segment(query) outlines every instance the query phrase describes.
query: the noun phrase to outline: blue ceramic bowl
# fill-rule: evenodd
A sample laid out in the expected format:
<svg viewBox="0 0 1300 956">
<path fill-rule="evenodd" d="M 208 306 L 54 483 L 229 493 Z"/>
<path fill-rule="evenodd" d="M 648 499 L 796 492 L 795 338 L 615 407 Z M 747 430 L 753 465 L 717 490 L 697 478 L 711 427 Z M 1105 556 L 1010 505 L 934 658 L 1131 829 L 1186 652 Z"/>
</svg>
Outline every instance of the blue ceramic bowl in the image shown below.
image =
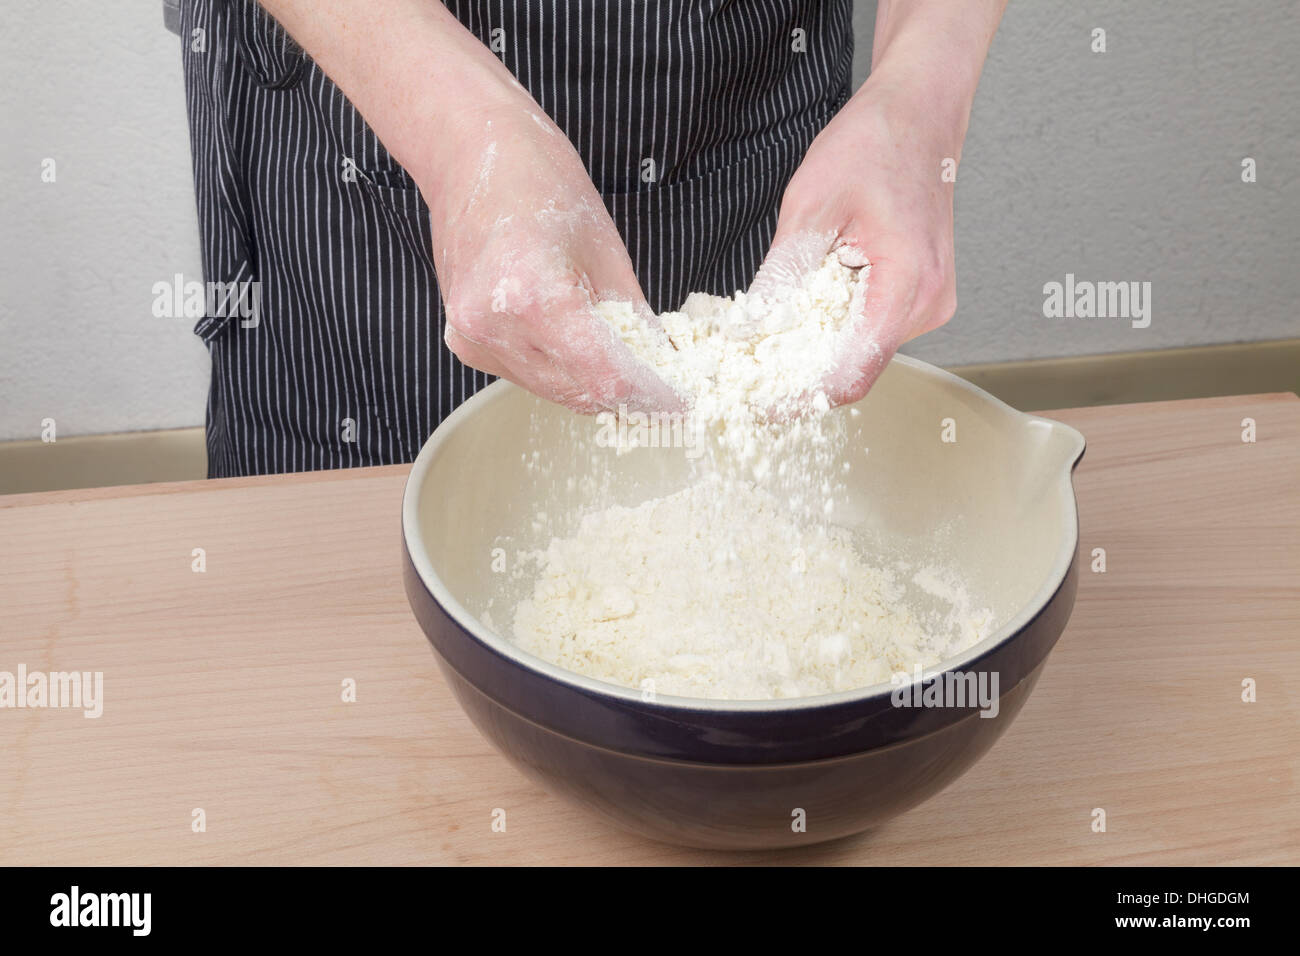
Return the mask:
<svg viewBox="0 0 1300 956">
<path fill-rule="evenodd" d="M 647 695 L 570 672 L 524 652 L 499 633 L 523 587 L 508 567 L 518 546 L 543 547 L 546 539 L 522 540 L 539 514 L 562 515 L 587 506 L 640 501 L 680 486 L 685 464 L 662 450 L 616 457 L 592 439 L 596 425 L 500 382 L 465 403 L 437 429 L 414 463 L 403 498 L 405 584 L 409 602 L 458 701 L 481 732 L 517 767 L 546 787 L 622 826 L 655 839 L 695 847 L 752 849 L 804 845 L 858 833 L 914 806 L 945 787 L 986 753 L 1023 707 L 1071 613 L 1076 589 L 1077 515 L 1070 474 L 1085 449 L 1082 436 L 1067 425 L 1019 413 L 963 380 L 913 359 L 897 357 L 866 399 L 845 411 L 849 454 L 869 453 L 871 467 L 852 470 L 847 506 L 836 511 L 877 553 L 907 559 L 943 557 L 998 616 L 996 632 L 905 690 L 888 683 L 819 697 L 767 701 L 727 701 Z M 926 706 L 925 688 L 984 688 L 986 697 Z"/>
</svg>

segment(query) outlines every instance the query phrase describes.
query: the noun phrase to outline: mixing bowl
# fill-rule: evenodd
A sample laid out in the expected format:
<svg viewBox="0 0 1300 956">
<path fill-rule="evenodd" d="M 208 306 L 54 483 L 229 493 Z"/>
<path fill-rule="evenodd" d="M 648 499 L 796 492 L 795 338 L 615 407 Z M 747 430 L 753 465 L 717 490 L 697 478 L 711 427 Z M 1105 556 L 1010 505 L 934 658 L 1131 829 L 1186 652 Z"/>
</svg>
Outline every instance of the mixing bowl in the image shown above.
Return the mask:
<svg viewBox="0 0 1300 956">
<path fill-rule="evenodd" d="M 639 502 L 683 486 L 690 450 L 642 449 L 620 456 L 599 440 L 599 425 L 500 381 L 468 400 L 437 429 L 414 462 L 403 497 L 404 581 L 410 604 L 458 701 L 479 730 L 516 766 L 548 788 L 635 832 L 675 844 L 715 848 L 774 848 L 830 840 L 870 828 L 936 794 L 984 755 L 1022 709 L 1071 613 L 1076 589 L 1077 511 L 1070 476 L 1085 447 L 1081 434 L 1064 424 L 1018 412 L 957 376 L 900 355 L 858 405 L 834 411 L 847 429 L 848 488 L 835 519 L 855 532 L 865 552 L 885 561 L 938 561 L 958 571 L 975 597 L 996 612 L 991 636 L 925 673 L 913 690 L 984 682 L 995 702 L 911 694 L 890 683 L 815 697 L 757 701 L 733 701 L 659 696 L 578 675 L 530 655 L 507 640 L 513 605 L 529 586 L 515 566 L 520 549 L 544 547 L 552 534 L 565 533 L 582 508 Z"/>
</svg>

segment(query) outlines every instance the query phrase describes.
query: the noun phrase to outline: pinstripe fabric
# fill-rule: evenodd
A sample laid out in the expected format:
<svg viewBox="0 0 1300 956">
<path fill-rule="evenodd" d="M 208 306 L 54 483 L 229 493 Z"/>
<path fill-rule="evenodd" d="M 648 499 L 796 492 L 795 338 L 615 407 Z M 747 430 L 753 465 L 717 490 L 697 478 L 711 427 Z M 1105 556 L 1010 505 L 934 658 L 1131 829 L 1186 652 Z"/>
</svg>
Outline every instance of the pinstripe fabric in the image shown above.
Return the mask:
<svg viewBox="0 0 1300 956">
<path fill-rule="evenodd" d="M 344 95 L 252 0 L 182 0 L 181 33 L 205 279 L 211 282 L 257 281 L 261 290 L 257 324 L 218 314 L 206 315 L 195 328 L 211 352 L 212 380 L 207 412 L 209 475 L 219 477 L 410 461 L 439 421 L 491 378 L 461 365 L 442 343 L 444 317 L 433 268 L 428 210 L 410 176 L 395 162 Z M 629 249 L 639 279 L 655 311 L 676 307 L 692 289 L 726 294 L 749 283 L 773 237 L 780 194 L 810 142 L 848 96 L 852 55 L 851 2 L 808 0 L 450 0 L 450 10 L 485 43 L 494 27 L 504 29 L 502 60 L 575 144 Z M 793 50 L 795 29 L 806 34 L 806 53 Z M 655 177 L 643 180 L 645 160 L 653 161 Z"/>
</svg>

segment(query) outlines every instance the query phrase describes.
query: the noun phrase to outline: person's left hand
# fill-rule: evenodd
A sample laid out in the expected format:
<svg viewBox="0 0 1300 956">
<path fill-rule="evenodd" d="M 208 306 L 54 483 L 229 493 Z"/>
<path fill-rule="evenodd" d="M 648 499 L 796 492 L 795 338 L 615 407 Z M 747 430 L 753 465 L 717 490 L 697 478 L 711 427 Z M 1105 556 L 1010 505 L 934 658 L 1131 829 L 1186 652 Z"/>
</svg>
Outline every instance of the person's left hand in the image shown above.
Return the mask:
<svg viewBox="0 0 1300 956">
<path fill-rule="evenodd" d="M 853 305 L 853 323 L 838 361 L 823 384 L 831 404 L 847 404 L 864 396 L 900 345 L 947 322 L 956 307 L 953 232 L 953 184 L 940 179 L 945 159 L 957 160 L 962 133 L 936 113 L 927 113 L 895 90 L 872 90 L 870 80 L 815 139 L 784 193 L 776 235 L 754 285 L 787 282 L 816 268 L 832 248 L 844 264 L 853 268 L 871 262 L 865 292 Z"/>
</svg>

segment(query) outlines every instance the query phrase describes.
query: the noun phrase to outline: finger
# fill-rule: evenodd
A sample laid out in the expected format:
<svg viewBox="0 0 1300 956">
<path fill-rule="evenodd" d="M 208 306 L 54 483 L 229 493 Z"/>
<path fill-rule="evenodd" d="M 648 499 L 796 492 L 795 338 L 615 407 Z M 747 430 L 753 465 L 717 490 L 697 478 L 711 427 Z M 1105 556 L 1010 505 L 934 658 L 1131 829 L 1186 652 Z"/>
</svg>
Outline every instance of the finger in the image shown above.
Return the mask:
<svg viewBox="0 0 1300 956">
<path fill-rule="evenodd" d="M 539 343 L 556 367 L 562 368 L 581 390 L 583 402 L 616 412 L 623 408 L 630 411 L 682 411 L 684 406 L 683 400 L 655 369 L 635 355 L 619 337 L 614 327 L 591 306 L 583 305 L 571 311 L 564 322 L 562 338 Z"/>
<path fill-rule="evenodd" d="M 548 400 L 568 407 L 577 412 L 593 414 L 602 409 L 582 400 L 582 389 L 570 378 L 554 367 L 549 357 L 541 350 L 524 345 L 502 343 L 492 348 L 474 341 L 448 324 L 444 338 L 449 348 L 464 364 L 504 379 Z"/>
<path fill-rule="evenodd" d="M 835 364 L 825 381 L 826 394 L 832 405 L 849 404 L 862 398 L 869 390 L 907 336 L 908 321 L 916 302 L 917 284 L 914 275 L 891 260 L 877 258 L 872 261 L 869 281 L 856 289 L 851 307 L 852 320 Z"/>
<path fill-rule="evenodd" d="M 593 415 L 605 409 L 603 405 L 593 400 L 587 389 L 583 388 L 565 369 L 558 365 L 543 350 L 530 347 L 517 365 L 511 367 L 510 380 L 547 400 L 563 406 L 578 414 Z"/>
<path fill-rule="evenodd" d="M 600 314 L 599 304 L 616 302 L 631 308 L 631 321 L 642 323 L 651 336 L 663 336 L 660 321 L 645 299 L 624 245 L 620 241 L 586 247 L 580 262 L 576 285 L 578 289 L 570 303 L 566 323 L 566 341 L 551 354 L 591 396 L 593 401 L 614 412 L 624 405 L 630 411 L 655 412 L 678 412 L 684 409 L 684 401 L 656 369 L 632 352 L 611 323 Z M 665 335 L 661 345 L 671 349 Z"/>
<path fill-rule="evenodd" d="M 567 291 L 545 297 L 540 304 L 533 300 L 526 308 L 537 311 L 535 317 L 513 316 L 507 320 L 500 315 L 492 325 L 491 342 L 479 341 L 448 323 L 444 336 L 449 348 L 466 364 L 508 380 L 548 400 L 584 414 L 617 409 L 621 403 L 631 410 L 679 410 L 682 402 L 655 371 L 638 361 L 614 333 L 612 326 L 593 312 L 587 292 L 575 281 Z"/>
<path fill-rule="evenodd" d="M 447 324 L 444 335 L 444 340 L 447 346 L 463 364 L 495 376 L 510 378 L 506 366 L 495 357 L 484 347 L 470 340 L 451 326 Z"/>
<path fill-rule="evenodd" d="M 630 302 L 638 311 L 642 311 L 648 316 L 655 316 L 646 300 L 626 247 L 611 223 L 610 228 L 593 237 L 576 251 L 571 264 L 577 284 L 586 290 L 591 302 L 610 300 Z"/>
<path fill-rule="evenodd" d="M 790 289 L 798 287 L 806 276 L 817 269 L 831 250 L 836 238 L 834 231 L 818 231 L 802 230 L 783 233 L 779 230 L 748 291 L 749 296 L 772 301 L 787 298 Z"/>
</svg>

